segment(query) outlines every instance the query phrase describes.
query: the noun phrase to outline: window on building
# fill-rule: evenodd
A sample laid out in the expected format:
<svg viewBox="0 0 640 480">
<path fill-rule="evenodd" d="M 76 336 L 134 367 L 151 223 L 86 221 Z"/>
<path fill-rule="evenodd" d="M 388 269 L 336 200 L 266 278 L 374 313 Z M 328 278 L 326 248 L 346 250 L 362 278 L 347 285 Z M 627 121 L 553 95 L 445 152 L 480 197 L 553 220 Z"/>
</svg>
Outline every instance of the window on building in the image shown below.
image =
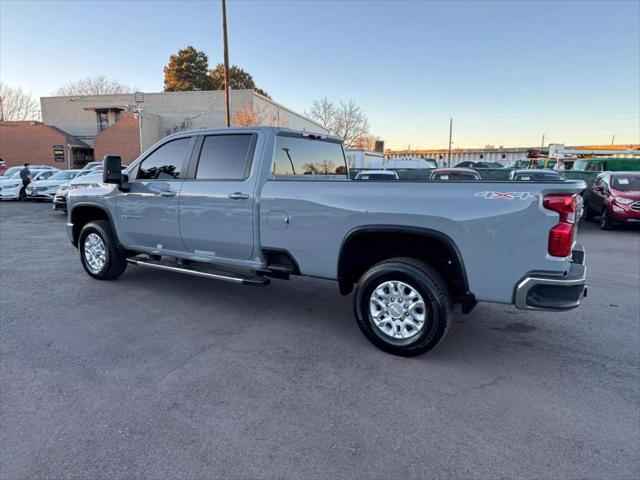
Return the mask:
<svg viewBox="0 0 640 480">
<path fill-rule="evenodd" d="M 482 154 L 480 154 L 479 158 L 482 159 L 484 158 L 484 155 Z"/>
<path fill-rule="evenodd" d="M 97 116 L 98 130 L 101 131 L 107 128 L 108 128 L 109 124 L 108 117 L 108 110 L 97 110 L 96 112 Z"/>
<path fill-rule="evenodd" d="M 339 143 L 296 137 L 278 136 L 276 144 L 272 174 L 277 176 L 300 175 L 339 175 L 343 177 L 347 175 L 347 170 L 345 158 L 342 147 Z"/>
<path fill-rule="evenodd" d="M 238 135 L 218 135 L 205 137 L 200 154 L 195 179 L 230 180 L 241 180 L 245 179 L 249 176 L 253 152 L 251 146 L 254 135 L 248 134 L 242 134 Z"/>
<path fill-rule="evenodd" d="M 503 153 L 501 158 L 504 159 L 506 159 L 506 154 Z"/>
<path fill-rule="evenodd" d="M 192 138 L 188 137 L 175 140 L 161 146 L 146 158 L 141 164 L 137 175 L 137 179 L 156 179 L 165 180 L 180 179 L 183 171 L 183 166 L 189 150 L 191 139 Z"/>
<path fill-rule="evenodd" d="M 114 123 L 120 121 L 122 109 L 118 108 L 109 108 L 107 109 L 100 109 L 96 110 L 97 122 L 98 126 L 98 130 L 101 131 L 107 128 Z"/>
</svg>

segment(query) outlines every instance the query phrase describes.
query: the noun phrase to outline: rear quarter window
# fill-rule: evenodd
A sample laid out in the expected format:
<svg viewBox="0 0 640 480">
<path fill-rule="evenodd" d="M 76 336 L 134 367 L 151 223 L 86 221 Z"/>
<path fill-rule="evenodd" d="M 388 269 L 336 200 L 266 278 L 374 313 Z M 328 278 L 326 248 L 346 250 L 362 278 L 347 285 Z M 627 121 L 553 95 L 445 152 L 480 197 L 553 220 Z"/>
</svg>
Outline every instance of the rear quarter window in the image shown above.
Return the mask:
<svg viewBox="0 0 640 480">
<path fill-rule="evenodd" d="M 341 178 L 347 178 L 348 171 L 343 150 L 341 144 L 332 142 L 298 137 L 277 136 L 276 145 L 271 173 L 274 178 L 283 177 L 318 176 Z"/>
</svg>

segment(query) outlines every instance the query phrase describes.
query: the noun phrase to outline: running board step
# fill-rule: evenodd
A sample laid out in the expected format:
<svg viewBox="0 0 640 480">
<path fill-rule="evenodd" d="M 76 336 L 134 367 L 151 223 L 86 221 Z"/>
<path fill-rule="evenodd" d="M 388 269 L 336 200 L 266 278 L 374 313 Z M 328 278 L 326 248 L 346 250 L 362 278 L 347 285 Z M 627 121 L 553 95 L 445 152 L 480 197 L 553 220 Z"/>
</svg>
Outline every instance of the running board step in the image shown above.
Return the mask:
<svg viewBox="0 0 640 480">
<path fill-rule="evenodd" d="M 245 285 L 260 286 L 265 286 L 270 284 L 270 279 L 260 276 L 246 276 L 239 273 L 220 271 L 205 267 L 192 265 L 169 264 L 166 262 L 145 258 L 131 257 L 126 259 L 127 262 L 134 265 L 175 272 L 182 273 L 212 279 L 222 280 Z"/>
<path fill-rule="evenodd" d="M 269 271 L 279 273 L 293 274 L 297 271 L 296 270 L 295 266 L 291 265 L 277 264 L 269 264 L 266 270 Z"/>
</svg>

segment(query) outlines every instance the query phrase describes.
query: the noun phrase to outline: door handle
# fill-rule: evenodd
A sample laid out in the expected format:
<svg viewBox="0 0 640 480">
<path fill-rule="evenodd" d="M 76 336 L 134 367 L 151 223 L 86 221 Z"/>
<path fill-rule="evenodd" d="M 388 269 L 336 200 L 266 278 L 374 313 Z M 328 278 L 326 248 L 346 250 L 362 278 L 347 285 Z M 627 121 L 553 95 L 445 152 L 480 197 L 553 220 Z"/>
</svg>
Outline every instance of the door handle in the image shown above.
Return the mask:
<svg viewBox="0 0 640 480">
<path fill-rule="evenodd" d="M 173 190 L 165 190 L 161 192 L 160 191 L 160 195 L 164 197 L 174 197 L 177 195 L 177 191 Z"/>
<path fill-rule="evenodd" d="M 249 195 L 238 192 L 234 192 L 234 193 L 228 195 L 228 196 L 230 199 L 239 200 L 248 199 L 249 197 Z"/>
</svg>

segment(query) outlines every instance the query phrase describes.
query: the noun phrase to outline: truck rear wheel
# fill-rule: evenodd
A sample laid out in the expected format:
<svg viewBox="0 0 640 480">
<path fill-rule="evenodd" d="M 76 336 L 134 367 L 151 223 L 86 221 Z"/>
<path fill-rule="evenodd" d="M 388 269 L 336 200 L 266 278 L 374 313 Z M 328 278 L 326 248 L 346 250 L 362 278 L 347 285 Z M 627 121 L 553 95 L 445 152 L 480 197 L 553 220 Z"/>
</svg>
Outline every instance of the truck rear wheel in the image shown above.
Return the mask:
<svg viewBox="0 0 640 480">
<path fill-rule="evenodd" d="M 383 351 L 400 356 L 414 356 L 422 354 L 434 348 L 445 336 L 452 322 L 452 301 L 445 282 L 435 270 L 423 262 L 410 258 L 395 258 L 375 264 L 361 277 L 354 291 L 354 312 L 360 329 L 371 342 Z"/>
<path fill-rule="evenodd" d="M 108 221 L 104 220 L 99 220 L 85 224 L 80 233 L 78 246 L 82 264 L 85 270 L 91 277 L 101 280 L 108 280 L 116 278 L 123 274 L 127 265 L 124 250 L 118 246 Z"/>
</svg>

